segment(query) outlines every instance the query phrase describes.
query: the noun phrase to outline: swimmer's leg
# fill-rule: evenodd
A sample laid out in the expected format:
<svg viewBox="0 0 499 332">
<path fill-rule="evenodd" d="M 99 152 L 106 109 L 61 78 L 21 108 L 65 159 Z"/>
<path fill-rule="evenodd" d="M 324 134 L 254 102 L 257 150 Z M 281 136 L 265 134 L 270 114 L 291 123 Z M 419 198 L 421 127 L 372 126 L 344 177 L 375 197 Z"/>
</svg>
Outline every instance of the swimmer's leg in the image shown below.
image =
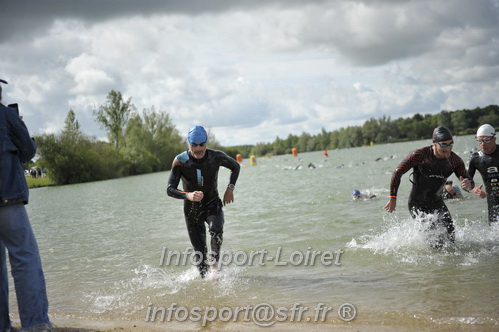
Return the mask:
<svg viewBox="0 0 499 332">
<path fill-rule="evenodd" d="M 447 240 L 452 243 L 456 242 L 455 241 L 455 231 L 454 222 L 452 217 L 446 206 L 444 204 L 444 208 L 438 213 L 442 216 L 439 219 L 445 228 L 447 232 Z"/>
<path fill-rule="evenodd" d="M 220 255 L 222 243 L 223 243 L 223 237 L 224 215 L 221 208 L 218 215 L 211 215 L 207 217 L 207 221 L 209 225 L 209 230 L 211 237 L 211 250 L 214 254 L 210 258 L 214 260 L 215 264 L 212 265 L 216 268 L 217 267 Z"/>
<path fill-rule="evenodd" d="M 442 248 L 444 244 L 448 242 L 453 243 L 455 240 L 455 230 L 453 220 L 446 206 L 443 203 L 439 206 L 435 207 L 421 206 L 414 204 L 409 204 L 409 209 L 411 216 L 415 219 L 419 217 L 430 214 L 436 215 L 436 220 L 432 218 L 427 229 L 430 233 L 428 239 L 430 246 L 436 249 Z M 424 218 L 424 223 L 430 218 Z"/>
<path fill-rule="evenodd" d="M 207 256 L 206 233 L 206 229 L 205 225 L 203 221 L 197 218 L 186 218 L 186 223 L 190 240 L 193 247 L 197 255 L 196 260 L 196 265 L 199 271 L 202 278 L 204 278 L 208 270 L 208 266 L 206 262 Z"/>
<path fill-rule="evenodd" d="M 493 225 L 491 224 L 496 223 L 499 221 L 499 205 L 497 205 L 489 207 L 488 216 L 489 221 L 489 225 Z"/>
</svg>

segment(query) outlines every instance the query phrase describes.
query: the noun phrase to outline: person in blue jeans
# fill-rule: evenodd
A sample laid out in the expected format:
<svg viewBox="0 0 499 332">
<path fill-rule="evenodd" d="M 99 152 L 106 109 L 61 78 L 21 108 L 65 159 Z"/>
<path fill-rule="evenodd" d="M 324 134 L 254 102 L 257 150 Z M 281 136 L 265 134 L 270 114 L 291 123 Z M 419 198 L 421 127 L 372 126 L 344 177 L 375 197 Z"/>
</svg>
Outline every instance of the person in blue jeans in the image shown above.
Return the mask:
<svg viewBox="0 0 499 332">
<path fill-rule="evenodd" d="M 6 261 L 7 249 L 11 266 L 11 273 L 14 281 L 19 314 L 21 322 L 21 331 L 36 332 L 52 332 L 53 328 L 48 316 L 48 302 L 44 275 L 37 243 L 24 205 L 28 203 L 28 188 L 21 163 L 30 161 L 34 157 L 36 150 L 36 145 L 15 108 L 8 107 L 2 104 L 2 87 L 0 83 L 0 331 L 4 332 L 19 331 L 12 327 L 9 312 L 9 294 L 8 275 Z M 0 82 L 6 84 L 5 80 L 0 80 Z"/>
</svg>

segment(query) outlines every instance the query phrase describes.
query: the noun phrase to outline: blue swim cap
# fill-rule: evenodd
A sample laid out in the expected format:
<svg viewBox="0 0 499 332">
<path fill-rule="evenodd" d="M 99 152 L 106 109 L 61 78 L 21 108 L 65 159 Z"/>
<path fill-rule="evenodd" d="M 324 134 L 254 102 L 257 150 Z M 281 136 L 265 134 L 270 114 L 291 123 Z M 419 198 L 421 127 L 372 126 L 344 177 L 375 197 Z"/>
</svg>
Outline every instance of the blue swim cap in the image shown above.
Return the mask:
<svg viewBox="0 0 499 332">
<path fill-rule="evenodd" d="M 188 137 L 188 142 L 189 144 L 196 143 L 202 143 L 207 142 L 208 138 L 208 136 L 205 129 L 201 126 L 194 126 L 189 130 Z"/>
<path fill-rule="evenodd" d="M 359 190 L 355 190 L 352 192 L 352 196 L 357 196 L 361 195 L 360 191 Z"/>
</svg>

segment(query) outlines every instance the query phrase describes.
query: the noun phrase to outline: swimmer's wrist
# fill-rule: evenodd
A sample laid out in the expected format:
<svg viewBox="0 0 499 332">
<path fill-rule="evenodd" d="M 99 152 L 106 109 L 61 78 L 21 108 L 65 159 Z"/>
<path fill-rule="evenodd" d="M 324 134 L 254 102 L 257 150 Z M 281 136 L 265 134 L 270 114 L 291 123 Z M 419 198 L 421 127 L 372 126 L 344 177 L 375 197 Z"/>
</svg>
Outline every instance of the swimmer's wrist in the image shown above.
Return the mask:
<svg viewBox="0 0 499 332">
<path fill-rule="evenodd" d="M 390 196 L 390 199 L 392 199 L 396 200 L 397 198 L 397 196 Z"/>
</svg>

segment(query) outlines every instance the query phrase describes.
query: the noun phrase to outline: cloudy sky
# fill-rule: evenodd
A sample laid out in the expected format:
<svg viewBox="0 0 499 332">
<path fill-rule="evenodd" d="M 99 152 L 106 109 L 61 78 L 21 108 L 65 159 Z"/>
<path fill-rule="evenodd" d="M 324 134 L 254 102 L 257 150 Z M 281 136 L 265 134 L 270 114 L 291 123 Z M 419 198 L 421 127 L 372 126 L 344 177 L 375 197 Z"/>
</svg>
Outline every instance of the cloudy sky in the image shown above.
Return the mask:
<svg viewBox="0 0 499 332">
<path fill-rule="evenodd" d="M 173 122 L 183 135 L 191 125 L 200 124 L 211 130 L 222 145 L 254 144 L 303 133 L 317 134 L 324 128 L 329 131 L 352 125 L 362 125 L 365 120 L 386 115 L 394 119 L 415 114 L 480 107 L 499 103 L 499 0 L 493 0 L 213 0 L 46 0 L 3 0 L 0 4 L 0 77 L 10 82 L 4 89 L 4 103 L 19 102 L 21 112 L 33 135 L 60 132 L 69 109 L 74 110 L 84 133 L 101 138 L 107 136 L 94 119 L 92 111 L 104 103 L 110 90 L 118 90 L 140 110 L 153 107 L 169 113 Z"/>
</svg>

